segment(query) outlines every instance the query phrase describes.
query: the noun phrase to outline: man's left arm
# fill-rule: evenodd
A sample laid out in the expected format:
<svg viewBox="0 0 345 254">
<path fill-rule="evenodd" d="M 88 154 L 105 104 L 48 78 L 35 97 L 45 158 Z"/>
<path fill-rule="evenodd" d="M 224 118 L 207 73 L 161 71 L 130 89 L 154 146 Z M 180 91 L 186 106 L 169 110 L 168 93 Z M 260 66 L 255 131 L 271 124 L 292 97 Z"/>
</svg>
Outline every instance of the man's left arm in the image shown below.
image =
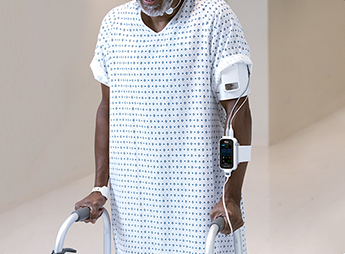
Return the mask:
<svg viewBox="0 0 345 254">
<path fill-rule="evenodd" d="M 231 176 L 225 187 L 225 204 L 226 204 L 232 226 L 234 231 L 243 226 L 244 223 L 242 217 L 240 206 L 242 195 L 242 187 L 245 174 L 247 166 L 247 162 L 239 164 L 236 170 L 232 171 Z M 232 122 L 232 126 L 234 131 L 234 135 L 240 145 L 251 145 L 252 119 L 248 100 L 247 100 L 233 118 Z M 221 216 L 226 218 L 225 212 L 223 207 L 222 198 L 219 203 L 215 206 L 210 215 L 211 217 L 211 221 Z M 230 112 L 234 106 L 237 99 L 228 100 L 220 101 L 226 112 L 227 116 L 226 124 L 227 124 Z M 225 227 L 220 233 L 226 234 L 230 234 L 230 228 L 226 221 Z M 242 97 L 237 104 L 234 113 L 240 106 L 244 101 L 246 97 Z M 225 125 L 224 133 L 225 135 L 226 127 Z"/>
</svg>

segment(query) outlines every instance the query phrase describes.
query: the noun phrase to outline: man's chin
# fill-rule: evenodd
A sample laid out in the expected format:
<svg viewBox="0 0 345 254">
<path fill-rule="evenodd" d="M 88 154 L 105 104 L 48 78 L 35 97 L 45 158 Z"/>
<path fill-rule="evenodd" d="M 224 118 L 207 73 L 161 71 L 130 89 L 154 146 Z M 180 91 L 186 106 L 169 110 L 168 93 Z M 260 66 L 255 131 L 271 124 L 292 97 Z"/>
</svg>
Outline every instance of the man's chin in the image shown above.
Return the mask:
<svg viewBox="0 0 345 254">
<path fill-rule="evenodd" d="M 156 17 L 163 16 L 165 13 L 167 9 L 169 9 L 173 1 L 166 1 L 161 4 L 163 2 L 159 2 L 158 0 L 149 1 L 145 0 L 137 0 L 142 12 L 148 16 L 152 17 Z"/>
</svg>

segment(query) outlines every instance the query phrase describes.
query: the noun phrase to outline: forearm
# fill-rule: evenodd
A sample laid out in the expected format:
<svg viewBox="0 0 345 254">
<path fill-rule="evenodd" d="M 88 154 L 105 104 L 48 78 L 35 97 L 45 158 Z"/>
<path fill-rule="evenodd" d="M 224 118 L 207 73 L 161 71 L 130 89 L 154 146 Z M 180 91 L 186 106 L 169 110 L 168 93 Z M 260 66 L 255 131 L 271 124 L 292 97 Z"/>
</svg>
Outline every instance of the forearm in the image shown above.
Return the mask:
<svg viewBox="0 0 345 254">
<path fill-rule="evenodd" d="M 102 187 L 108 185 L 109 175 L 109 87 L 102 84 L 102 100 L 98 108 L 96 116 L 95 144 L 95 162 L 96 166 L 95 173 L 95 187 Z M 106 197 L 105 197 L 98 191 L 94 191 L 74 205 L 76 210 L 82 207 L 90 207 L 90 217 L 84 222 L 90 222 L 95 223 L 98 218 L 103 214 L 104 208 L 102 208 L 106 201 Z"/>
<path fill-rule="evenodd" d="M 240 145 L 251 145 L 251 141 L 252 123 L 250 110 L 248 100 L 238 112 L 235 116 L 232 122 L 232 126 L 234 131 L 234 135 Z M 247 166 L 248 164 L 247 162 L 238 164 L 237 169 L 232 172 L 230 178 L 225 187 L 225 197 L 226 201 L 232 201 L 238 204 L 240 203 L 242 194 L 242 188 Z M 227 119 L 234 104 L 234 100 L 231 101 L 221 102 L 227 113 Z M 242 97 L 237 106 L 238 108 L 244 100 Z"/>
<path fill-rule="evenodd" d="M 109 106 L 106 98 L 102 100 L 97 111 L 96 119 L 95 142 L 95 186 L 99 187 L 108 185 L 109 175 Z"/>
</svg>

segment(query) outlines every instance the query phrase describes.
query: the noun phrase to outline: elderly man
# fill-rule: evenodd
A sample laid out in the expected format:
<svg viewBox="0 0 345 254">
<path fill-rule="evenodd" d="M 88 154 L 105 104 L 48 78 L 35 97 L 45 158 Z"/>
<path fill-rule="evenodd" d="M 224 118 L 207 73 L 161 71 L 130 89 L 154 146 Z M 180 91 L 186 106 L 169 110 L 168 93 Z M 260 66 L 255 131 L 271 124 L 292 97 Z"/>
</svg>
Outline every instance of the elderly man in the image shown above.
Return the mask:
<svg viewBox="0 0 345 254">
<path fill-rule="evenodd" d="M 97 112 L 95 140 L 95 158 L 96 162 L 95 187 L 91 194 L 76 204 L 76 209 L 87 206 L 91 208 L 91 215 L 87 222 L 94 222 L 102 213 L 107 197 L 107 186 L 110 181 L 110 198 L 116 254 L 131 253 L 143 254 L 182 253 L 204 253 L 207 231 L 211 221 L 220 216 L 227 217 L 222 202 L 223 187 L 225 180 L 224 173 L 219 166 L 218 141 L 223 136 L 227 118 L 234 107 L 240 108 L 231 121 L 235 136 L 241 145 L 251 145 L 251 116 L 247 97 L 249 89 L 242 93 L 239 103 L 235 106 L 238 95 L 230 92 L 224 97 L 219 91 L 222 81 L 222 70 L 235 63 L 251 65 L 249 48 L 245 40 L 241 26 L 236 16 L 223 0 L 134 0 L 111 10 L 102 22 L 94 57 L 90 66 L 96 79 L 101 83 L 102 99 Z M 225 203 L 233 230 L 240 229 L 244 235 L 243 209 L 241 191 L 247 163 L 239 164 L 225 185 Z M 217 239 L 215 245 L 217 253 L 232 253 L 233 242 L 228 222 Z M 244 236 L 242 245 L 246 253 Z"/>
</svg>

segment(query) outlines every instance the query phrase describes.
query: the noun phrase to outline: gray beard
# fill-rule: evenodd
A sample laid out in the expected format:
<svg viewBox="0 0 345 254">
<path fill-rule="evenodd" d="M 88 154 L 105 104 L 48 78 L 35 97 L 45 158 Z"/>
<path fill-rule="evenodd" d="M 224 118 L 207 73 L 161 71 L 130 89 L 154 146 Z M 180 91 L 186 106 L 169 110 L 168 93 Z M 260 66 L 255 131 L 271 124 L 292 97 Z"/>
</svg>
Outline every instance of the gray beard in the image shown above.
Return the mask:
<svg viewBox="0 0 345 254">
<path fill-rule="evenodd" d="M 171 6 L 173 2 L 173 0 L 171 0 L 163 1 L 161 8 L 157 10 L 155 9 L 160 6 L 158 5 L 156 5 L 147 7 L 147 10 L 145 10 L 141 2 L 141 0 L 137 0 L 137 2 L 139 5 L 142 12 L 151 17 L 154 17 L 163 16 L 165 13 Z"/>
</svg>

